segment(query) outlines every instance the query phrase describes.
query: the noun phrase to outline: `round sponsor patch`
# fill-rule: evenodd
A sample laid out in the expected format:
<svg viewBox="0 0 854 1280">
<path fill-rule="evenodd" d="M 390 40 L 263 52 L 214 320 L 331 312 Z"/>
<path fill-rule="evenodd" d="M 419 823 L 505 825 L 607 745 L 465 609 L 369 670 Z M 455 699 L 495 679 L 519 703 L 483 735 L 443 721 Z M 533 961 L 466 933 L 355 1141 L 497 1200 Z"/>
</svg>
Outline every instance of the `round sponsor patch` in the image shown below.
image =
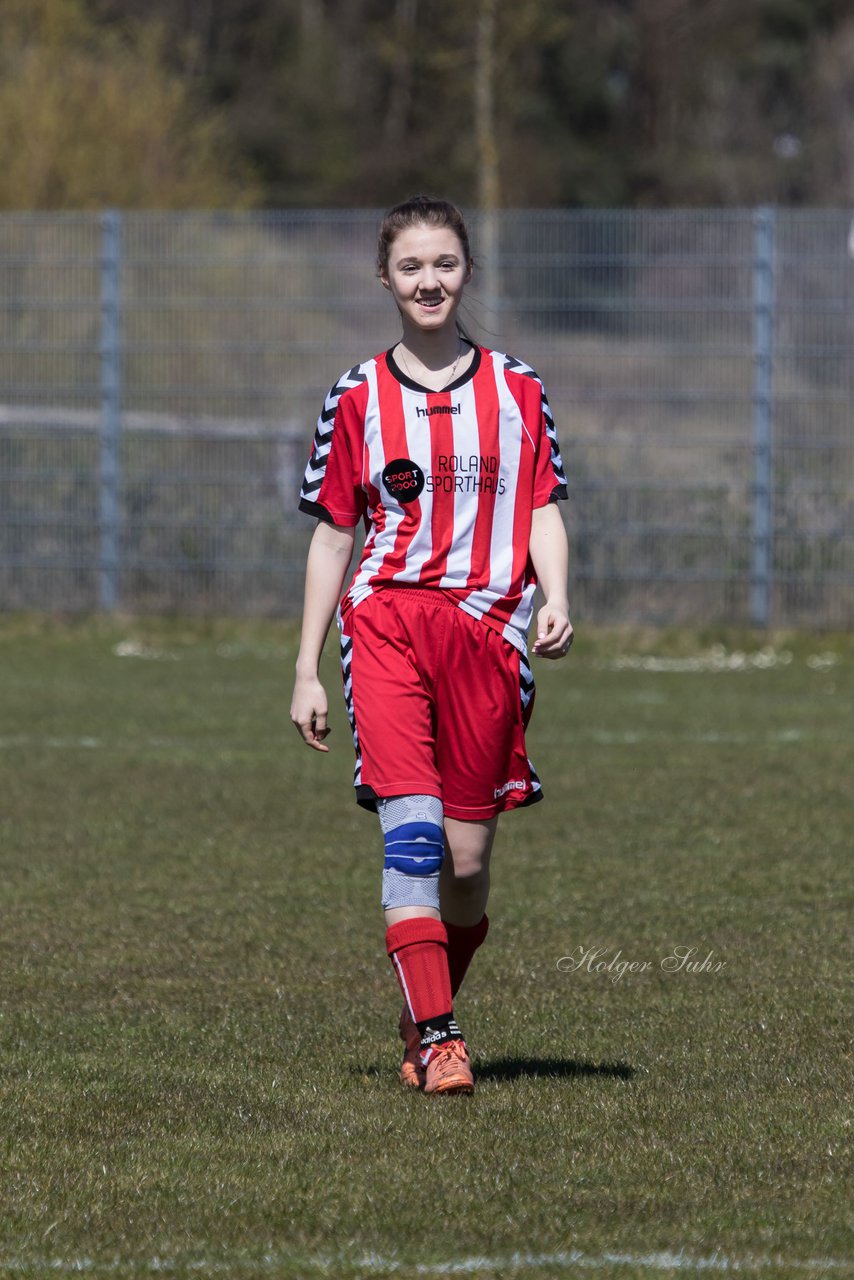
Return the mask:
<svg viewBox="0 0 854 1280">
<path fill-rule="evenodd" d="M 425 478 L 423 470 L 415 463 L 409 459 L 401 458 L 389 462 L 382 473 L 382 480 L 389 493 L 401 504 L 407 504 L 418 498 L 424 488 Z"/>
</svg>

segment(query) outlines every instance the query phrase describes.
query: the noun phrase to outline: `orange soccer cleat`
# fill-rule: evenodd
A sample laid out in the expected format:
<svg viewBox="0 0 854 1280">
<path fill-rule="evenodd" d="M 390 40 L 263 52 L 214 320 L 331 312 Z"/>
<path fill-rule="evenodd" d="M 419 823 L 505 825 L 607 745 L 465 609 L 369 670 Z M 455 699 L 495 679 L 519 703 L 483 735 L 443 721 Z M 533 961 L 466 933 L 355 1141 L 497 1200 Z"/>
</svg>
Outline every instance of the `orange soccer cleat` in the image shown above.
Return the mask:
<svg viewBox="0 0 854 1280">
<path fill-rule="evenodd" d="M 405 1051 L 400 1072 L 400 1082 L 408 1088 L 423 1089 L 425 1081 L 425 1071 L 422 1065 L 420 1055 L 420 1033 L 409 1012 L 408 1007 L 404 1005 L 400 1016 L 399 1027 L 399 1034 L 405 1045 Z"/>
<path fill-rule="evenodd" d="M 426 1071 L 424 1090 L 426 1094 L 471 1094 L 474 1089 L 474 1082 L 469 1055 L 464 1041 L 457 1039 L 451 1039 L 431 1049 Z"/>
</svg>

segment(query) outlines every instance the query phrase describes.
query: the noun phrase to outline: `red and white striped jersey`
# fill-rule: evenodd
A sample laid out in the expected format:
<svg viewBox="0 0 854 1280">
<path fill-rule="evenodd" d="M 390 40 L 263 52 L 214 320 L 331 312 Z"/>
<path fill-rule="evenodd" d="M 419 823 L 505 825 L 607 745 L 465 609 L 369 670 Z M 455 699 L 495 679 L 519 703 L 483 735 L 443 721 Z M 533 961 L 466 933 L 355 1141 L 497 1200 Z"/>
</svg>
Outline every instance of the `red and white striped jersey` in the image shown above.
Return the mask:
<svg viewBox="0 0 854 1280">
<path fill-rule="evenodd" d="M 371 592 L 389 585 L 411 585 L 441 590 L 524 652 L 536 582 L 528 551 L 533 509 L 566 496 L 566 482 L 555 429 L 543 384 L 529 366 L 504 354 L 476 346 L 469 369 L 441 392 L 429 391 L 405 376 L 389 351 L 353 368 L 333 385 L 321 412 L 300 496 L 300 509 L 343 527 L 366 521 L 367 537 L 360 563 L 340 605 L 343 617 Z"/>
</svg>

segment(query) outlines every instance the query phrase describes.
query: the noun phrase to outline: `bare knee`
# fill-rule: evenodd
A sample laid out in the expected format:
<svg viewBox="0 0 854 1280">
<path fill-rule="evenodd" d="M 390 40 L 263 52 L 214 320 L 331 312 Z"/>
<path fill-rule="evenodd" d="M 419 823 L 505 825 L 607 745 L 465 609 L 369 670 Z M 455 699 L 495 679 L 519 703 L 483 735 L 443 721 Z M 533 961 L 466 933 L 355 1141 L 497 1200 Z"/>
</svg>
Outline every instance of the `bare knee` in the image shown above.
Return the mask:
<svg viewBox="0 0 854 1280">
<path fill-rule="evenodd" d="M 455 895 L 459 897 L 474 897 L 480 895 L 489 882 L 489 872 L 487 867 L 481 867 L 475 871 L 461 872 L 452 865 L 449 865 L 445 883 L 452 888 Z"/>
<path fill-rule="evenodd" d="M 459 923 L 467 923 L 480 918 L 488 897 L 490 881 L 490 857 L 498 819 L 486 823 L 468 822 L 445 818 L 446 853 L 440 880 L 443 914 Z"/>
<path fill-rule="evenodd" d="M 457 883 L 487 875 L 497 824 L 497 818 L 484 822 L 466 822 L 445 818 L 445 862 L 448 872 Z"/>
</svg>

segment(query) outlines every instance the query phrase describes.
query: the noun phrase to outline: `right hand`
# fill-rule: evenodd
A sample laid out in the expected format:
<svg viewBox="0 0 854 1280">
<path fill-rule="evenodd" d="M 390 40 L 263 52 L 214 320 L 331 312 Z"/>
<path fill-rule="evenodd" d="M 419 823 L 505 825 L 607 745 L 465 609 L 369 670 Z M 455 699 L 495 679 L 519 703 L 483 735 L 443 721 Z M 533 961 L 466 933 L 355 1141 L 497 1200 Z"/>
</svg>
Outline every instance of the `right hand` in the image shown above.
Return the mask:
<svg viewBox="0 0 854 1280">
<path fill-rule="evenodd" d="M 290 713 L 291 719 L 306 745 L 321 752 L 328 752 L 329 748 L 324 744 L 324 740 L 331 731 L 328 725 L 328 702 L 325 690 L 317 677 L 298 677 L 295 684 Z"/>
</svg>

